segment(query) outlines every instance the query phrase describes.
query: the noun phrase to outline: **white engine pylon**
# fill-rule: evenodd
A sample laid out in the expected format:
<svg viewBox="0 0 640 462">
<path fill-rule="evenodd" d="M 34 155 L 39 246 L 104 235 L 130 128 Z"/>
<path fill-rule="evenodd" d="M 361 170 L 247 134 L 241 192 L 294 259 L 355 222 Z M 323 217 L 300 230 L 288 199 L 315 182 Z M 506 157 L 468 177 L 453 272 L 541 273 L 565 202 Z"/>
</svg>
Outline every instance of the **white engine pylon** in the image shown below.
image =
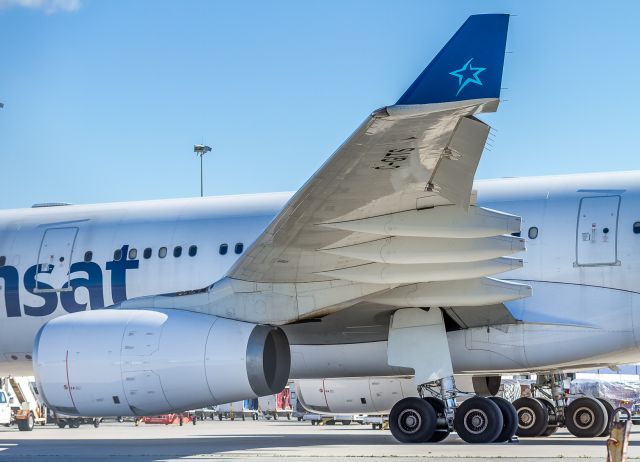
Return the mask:
<svg viewBox="0 0 640 462">
<path fill-rule="evenodd" d="M 433 308 L 427 311 L 419 308 L 408 308 L 396 311 L 393 316 L 390 325 L 387 355 L 389 365 L 408 367 L 414 369 L 416 385 L 431 382 L 454 375 L 442 312 L 438 309 Z"/>
</svg>

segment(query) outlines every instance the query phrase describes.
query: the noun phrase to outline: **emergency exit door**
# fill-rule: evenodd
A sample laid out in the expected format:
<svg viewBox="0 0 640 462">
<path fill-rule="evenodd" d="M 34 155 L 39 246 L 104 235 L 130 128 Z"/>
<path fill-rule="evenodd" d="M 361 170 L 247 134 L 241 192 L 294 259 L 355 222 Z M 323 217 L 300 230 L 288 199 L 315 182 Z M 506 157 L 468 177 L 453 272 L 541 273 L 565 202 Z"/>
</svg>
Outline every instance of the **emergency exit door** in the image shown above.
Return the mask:
<svg viewBox="0 0 640 462">
<path fill-rule="evenodd" d="M 70 268 L 74 245 L 78 231 L 78 227 L 67 227 L 65 228 L 50 228 L 45 231 L 38 254 L 35 291 L 38 292 L 57 292 L 65 290 L 72 290 L 68 285 L 66 289 L 61 288 L 70 281 Z"/>
<path fill-rule="evenodd" d="M 581 266 L 610 265 L 619 264 L 617 257 L 617 235 L 618 215 L 620 203 L 620 196 L 602 196 L 598 197 L 586 197 L 581 199 L 579 208 L 576 241 L 576 265 Z"/>
</svg>

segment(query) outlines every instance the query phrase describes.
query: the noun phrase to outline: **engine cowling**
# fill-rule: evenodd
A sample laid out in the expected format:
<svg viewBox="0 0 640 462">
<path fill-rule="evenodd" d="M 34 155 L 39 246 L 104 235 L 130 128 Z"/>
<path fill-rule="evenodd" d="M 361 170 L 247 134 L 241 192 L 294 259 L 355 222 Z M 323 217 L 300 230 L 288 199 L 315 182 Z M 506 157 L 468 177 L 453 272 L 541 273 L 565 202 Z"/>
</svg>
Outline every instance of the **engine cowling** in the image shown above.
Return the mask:
<svg viewBox="0 0 640 462">
<path fill-rule="evenodd" d="M 404 397 L 417 396 L 416 386 L 412 378 L 372 377 L 364 377 L 362 378 L 313 379 L 295 380 L 297 399 L 305 409 L 311 412 L 322 414 L 368 414 L 388 413 L 395 403 Z"/>
<path fill-rule="evenodd" d="M 263 396 L 279 392 L 285 386 L 289 376 L 290 352 L 288 340 L 280 328 L 226 319 L 199 313 L 177 310 L 120 310 L 115 309 L 70 314 L 48 321 L 36 335 L 33 358 L 34 370 L 40 392 L 48 406 L 55 411 L 66 415 L 97 416 L 153 415 Z"/>
<path fill-rule="evenodd" d="M 416 385 L 412 377 L 363 377 L 361 378 L 344 378 L 310 379 L 295 380 L 297 399 L 305 409 L 311 412 L 322 414 L 354 414 L 367 413 L 371 414 L 388 413 L 396 402 L 403 398 L 418 396 Z M 455 375 L 455 382 L 458 389 L 465 391 L 472 391 L 481 396 L 493 396 L 498 393 L 501 381 L 501 376 L 485 376 Z"/>
</svg>

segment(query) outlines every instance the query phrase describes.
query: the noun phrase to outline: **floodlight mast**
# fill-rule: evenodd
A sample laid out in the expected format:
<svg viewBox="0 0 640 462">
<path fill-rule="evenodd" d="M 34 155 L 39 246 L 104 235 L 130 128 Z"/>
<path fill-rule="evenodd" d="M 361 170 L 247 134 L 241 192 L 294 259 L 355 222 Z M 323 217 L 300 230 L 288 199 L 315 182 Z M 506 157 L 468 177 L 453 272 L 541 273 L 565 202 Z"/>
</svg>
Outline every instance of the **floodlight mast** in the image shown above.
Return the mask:
<svg viewBox="0 0 640 462">
<path fill-rule="evenodd" d="M 200 163 L 201 183 L 201 197 L 203 197 L 203 156 L 207 153 L 212 151 L 212 148 L 209 146 L 201 144 L 197 144 L 195 145 L 194 146 L 194 153 L 196 153 L 200 158 Z"/>
</svg>

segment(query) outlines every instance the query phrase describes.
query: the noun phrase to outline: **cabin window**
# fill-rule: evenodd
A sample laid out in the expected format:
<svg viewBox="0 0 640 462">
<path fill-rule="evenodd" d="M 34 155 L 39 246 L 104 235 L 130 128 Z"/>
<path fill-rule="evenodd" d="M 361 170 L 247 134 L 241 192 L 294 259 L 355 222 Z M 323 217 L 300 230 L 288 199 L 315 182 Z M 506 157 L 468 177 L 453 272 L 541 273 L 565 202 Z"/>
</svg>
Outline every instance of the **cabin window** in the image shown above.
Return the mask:
<svg viewBox="0 0 640 462">
<path fill-rule="evenodd" d="M 165 258 L 167 254 L 167 248 L 165 247 L 160 247 L 158 253 L 159 258 Z"/>
<path fill-rule="evenodd" d="M 224 243 L 226 244 L 221 244 L 219 248 L 219 254 L 222 255 L 226 255 L 228 251 L 228 244 Z"/>
<path fill-rule="evenodd" d="M 188 253 L 190 257 L 194 257 L 197 253 L 197 246 L 195 245 L 191 245 L 189 248 Z"/>
<path fill-rule="evenodd" d="M 143 252 L 143 255 L 144 259 L 149 259 L 152 255 L 152 249 L 150 248 L 145 248 Z"/>
<path fill-rule="evenodd" d="M 5 266 L 6 262 L 6 257 L 4 256 L 0 256 L 0 267 Z"/>
<path fill-rule="evenodd" d="M 640 222 L 635 222 L 633 225 L 633 232 L 636 234 L 640 234 Z"/>
<path fill-rule="evenodd" d="M 173 256 L 177 258 L 181 256 L 182 254 L 182 247 L 180 246 L 176 246 L 173 251 Z"/>
<path fill-rule="evenodd" d="M 92 260 L 93 255 L 92 251 L 86 251 L 84 255 L 84 262 L 91 262 Z"/>
<path fill-rule="evenodd" d="M 235 248 L 235 253 L 237 254 L 241 254 L 243 251 L 243 243 L 236 243 Z"/>
<path fill-rule="evenodd" d="M 137 249 L 133 248 L 131 248 L 128 253 L 128 258 L 131 259 L 136 259 L 137 257 Z"/>
<path fill-rule="evenodd" d="M 528 231 L 528 237 L 531 239 L 536 239 L 538 236 L 538 228 L 536 227 L 530 227 Z"/>
<path fill-rule="evenodd" d="M 122 257 L 122 250 L 120 249 L 118 249 L 114 251 L 114 255 L 113 257 L 114 261 L 119 261 Z"/>
</svg>

